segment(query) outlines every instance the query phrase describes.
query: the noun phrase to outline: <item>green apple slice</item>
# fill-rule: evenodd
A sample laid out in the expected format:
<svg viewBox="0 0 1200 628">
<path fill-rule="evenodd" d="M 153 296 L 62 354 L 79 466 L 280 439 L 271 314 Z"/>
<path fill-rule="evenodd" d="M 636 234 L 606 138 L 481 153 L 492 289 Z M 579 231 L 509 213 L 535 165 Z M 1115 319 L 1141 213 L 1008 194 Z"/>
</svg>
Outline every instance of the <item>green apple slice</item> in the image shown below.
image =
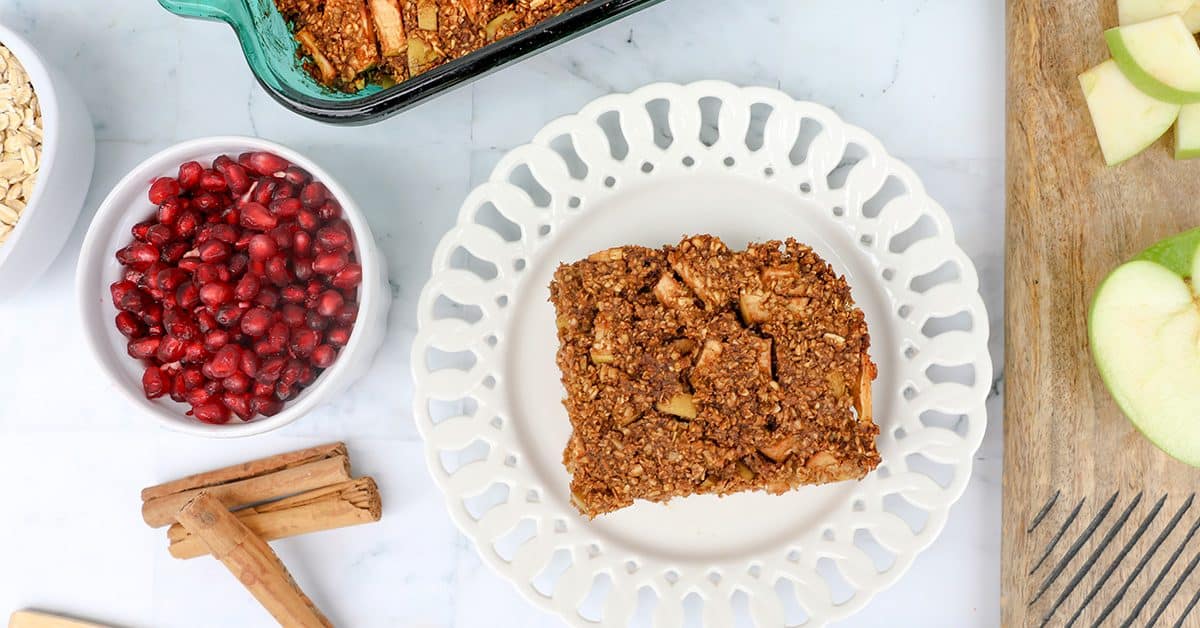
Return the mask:
<svg viewBox="0 0 1200 628">
<path fill-rule="evenodd" d="M 1200 302 L 1199 285 L 1190 283 L 1187 278 L 1200 276 L 1200 228 L 1158 244 L 1112 272 L 1096 292 L 1089 317 L 1089 336 L 1092 354 L 1101 376 L 1118 405 L 1135 427 L 1160 449 L 1186 463 L 1200 467 Z"/>
<path fill-rule="evenodd" d="M 1145 93 L 1159 100 L 1181 104 L 1200 102 L 1200 47 L 1180 15 L 1167 15 L 1144 22 L 1110 29 L 1104 34 L 1113 59 L 1132 83 Z"/>
<path fill-rule="evenodd" d="M 1200 2 L 1198 2 L 1182 14 L 1182 18 L 1187 28 L 1194 33 L 1200 32 Z"/>
<path fill-rule="evenodd" d="M 1114 61 L 1109 60 L 1081 74 L 1079 79 L 1106 163 L 1113 166 L 1140 152 L 1164 134 L 1178 116 L 1180 106 L 1154 99 L 1136 88 L 1118 68 Z"/>
<path fill-rule="evenodd" d="M 1200 104 L 1182 106 L 1177 120 L 1175 124 L 1175 159 L 1179 160 L 1200 158 Z"/>
<path fill-rule="evenodd" d="M 1192 7 L 1194 0 L 1118 0 L 1117 4 L 1118 8 L 1119 24 L 1123 26 L 1142 22 L 1166 15 L 1175 14 L 1182 14 Z"/>
</svg>

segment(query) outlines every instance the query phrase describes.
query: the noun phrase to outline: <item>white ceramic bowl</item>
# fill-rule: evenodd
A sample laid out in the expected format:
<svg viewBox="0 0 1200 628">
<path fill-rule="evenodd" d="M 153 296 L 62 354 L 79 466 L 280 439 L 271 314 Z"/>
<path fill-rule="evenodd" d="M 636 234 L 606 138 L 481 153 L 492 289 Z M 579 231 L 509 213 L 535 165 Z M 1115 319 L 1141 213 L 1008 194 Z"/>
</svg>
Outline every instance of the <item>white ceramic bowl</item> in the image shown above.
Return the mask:
<svg viewBox="0 0 1200 628">
<path fill-rule="evenodd" d="M 145 160 L 121 180 L 102 203 L 86 234 L 77 271 L 77 290 L 83 326 L 88 343 L 102 370 L 116 385 L 117 389 L 144 413 L 172 430 L 208 437 L 240 437 L 263 433 L 293 422 L 323 402 L 339 394 L 366 372 L 384 337 L 390 299 L 385 264 L 363 214 L 345 189 L 321 167 L 292 149 L 262 139 L 247 137 L 212 137 L 186 141 L 166 149 Z M 141 386 L 142 364 L 126 354 L 127 341 L 115 328 L 114 321 L 117 311 L 111 301 L 109 286 L 123 276 L 114 252 L 132 242 L 131 226 L 152 216 L 156 208 L 147 199 L 149 184 L 159 176 L 177 176 L 179 164 L 193 159 L 207 165 L 219 154 L 237 155 L 249 151 L 272 152 L 307 170 L 317 180 L 323 182 L 343 207 L 344 219 L 350 224 L 363 274 L 359 294 L 360 312 L 349 343 L 341 350 L 335 363 L 273 417 L 259 417 L 245 423 L 235 417 L 225 425 L 208 425 L 184 414 L 189 407 L 165 396 L 151 401 L 144 397 Z"/>
<path fill-rule="evenodd" d="M 82 207 L 91 179 L 94 162 L 94 133 L 90 117 L 81 99 L 61 73 L 46 64 L 34 48 L 23 37 L 0 24 L 0 42 L 11 51 L 29 76 L 40 105 L 43 119 L 43 143 L 39 169 L 31 196 L 14 229 L 0 249 L 0 300 L 12 297 L 32 284 L 49 266 L 67 241 Z"/>
</svg>

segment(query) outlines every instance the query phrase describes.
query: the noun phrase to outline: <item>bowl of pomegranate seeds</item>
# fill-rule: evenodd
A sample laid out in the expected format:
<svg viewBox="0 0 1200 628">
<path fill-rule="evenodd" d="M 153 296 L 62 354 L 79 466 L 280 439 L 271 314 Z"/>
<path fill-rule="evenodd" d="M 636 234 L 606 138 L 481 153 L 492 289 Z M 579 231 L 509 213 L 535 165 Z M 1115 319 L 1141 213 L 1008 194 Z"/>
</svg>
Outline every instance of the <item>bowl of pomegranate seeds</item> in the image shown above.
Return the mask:
<svg viewBox="0 0 1200 628">
<path fill-rule="evenodd" d="M 290 423 L 350 385 L 367 370 L 384 336 L 390 295 L 384 263 L 362 213 L 342 187 L 320 167 L 289 148 L 255 137 L 215 137 L 182 142 L 149 158 L 118 183 L 99 208 L 84 241 L 76 280 L 86 335 L 102 368 L 124 393 L 171 429 L 212 437 L 235 437 L 263 433 Z"/>
</svg>

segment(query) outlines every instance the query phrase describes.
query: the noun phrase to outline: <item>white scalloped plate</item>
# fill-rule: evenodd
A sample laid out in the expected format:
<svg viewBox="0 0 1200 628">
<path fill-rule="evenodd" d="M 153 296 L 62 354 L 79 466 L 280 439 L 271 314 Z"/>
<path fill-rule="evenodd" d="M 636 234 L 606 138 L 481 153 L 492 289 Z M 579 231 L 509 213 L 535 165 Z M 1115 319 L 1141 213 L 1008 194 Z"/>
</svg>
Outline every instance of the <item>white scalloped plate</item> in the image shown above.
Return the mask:
<svg viewBox="0 0 1200 628">
<path fill-rule="evenodd" d="M 553 121 L 531 143 L 511 151 L 464 203 L 457 224 L 435 250 L 432 277 L 421 294 L 413 353 L 415 420 L 427 444 L 428 464 L 458 525 L 493 567 L 539 605 L 578 625 L 729 626 L 741 614 L 758 626 L 818 625 L 849 615 L 898 578 L 943 528 L 949 507 L 964 491 L 985 425 L 985 400 L 991 381 L 987 319 L 972 263 L 955 243 L 950 222 L 910 169 L 887 155 L 877 140 L 818 105 L 795 101 L 779 91 L 704 81 L 689 85 L 658 84 L 597 100 L 573 116 Z M 572 508 L 561 455 L 570 432 L 554 357 L 558 342 L 547 288 L 556 265 L 614 245 L 675 243 L 684 233 L 713 233 L 733 246 L 791 236 L 809 244 L 847 278 L 868 322 L 880 375 L 873 388 L 883 464 L 863 481 L 803 488 L 779 497 L 759 493 L 678 499 L 667 505 L 641 503 L 589 522 Z"/>
</svg>

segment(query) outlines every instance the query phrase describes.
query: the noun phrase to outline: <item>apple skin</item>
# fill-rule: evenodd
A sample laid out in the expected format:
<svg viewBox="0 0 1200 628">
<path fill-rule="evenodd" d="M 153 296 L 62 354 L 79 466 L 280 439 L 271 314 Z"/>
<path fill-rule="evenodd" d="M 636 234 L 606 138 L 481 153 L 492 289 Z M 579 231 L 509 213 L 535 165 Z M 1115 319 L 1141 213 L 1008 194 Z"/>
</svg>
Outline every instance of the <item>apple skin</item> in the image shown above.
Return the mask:
<svg viewBox="0 0 1200 628">
<path fill-rule="evenodd" d="M 1153 262 L 1165 267 L 1182 278 L 1192 277 L 1193 265 L 1200 242 L 1200 227 L 1198 227 L 1163 240 L 1149 247 L 1137 255 L 1133 259 Z"/>
<path fill-rule="evenodd" d="M 1190 91 L 1178 89 L 1163 82 L 1150 74 L 1139 65 L 1127 45 L 1120 31 L 1120 27 L 1110 29 L 1105 32 L 1105 39 L 1113 59 L 1131 83 L 1144 93 L 1161 101 L 1184 105 L 1200 102 L 1200 91 Z"/>
<path fill-rule="evenodd" d="M 1099 307 L 1108 297 L 1106 291 L 1112 286 L 1129 280 L 1123 275 L 1132 273 L 1140 275 L 1137 279 L 1139 285 L 1144 285 L 1147 279 L 1169 293 L 1175 293 L 1185 307 L 1197 307 L 1200 286 L 1188 286 L 1184 281 L 1200 272 L 1200 227 L 1158 242 L 1140 253 L 1132 260 L 1114 269 L 1097 287 L 1088 315 L 1088 336 L 1091 353 L 1101 379 L 1119 407 L 1133 426 L 1150 442 L 1173 458 L 1190 465 L 1200 467 L 1200 424 L 1198 416 L 1193 424 L 1194 408 L 1200 407 L 1200 402 L 1194 399 L 1196 386 L 1190 378 L 1185 385 L 1175 381 L 1176 386 L 1153 390 L 1147 394 L 1152 396 L 1156 392 L 1174 396 L 1175 401 L 1182 399 L 1187 409 L 1182 412 L 1171 403 L 1155 405 L 1138 401 L 1128 394 L 1130 388 L 1122 385 L 1117 372 L 1126 364 L 1107 364 L 1101 356 L 1108 344 L 1100 336 Z M 1180 318 L 1174 315 L 1163 322 L 1153 335 L 1171 336 L 1170 331 L 1182 331 L 1181 337 L 1192 338 L 1200 333 L 1194 312 L 1192 317 Z M 1188 352 L 1186 343 L 1170 343 L 1165 349 L 1176 358 Z M 1158 338 L 1144 336 L 1147 353 L 1153 353 Z M 1185 414 L 1186 419 L 1169 422 L 1160 421 L 1161 415 L 1168 415 L 1178 419 Z M 1200 361 L 1200 352 L 1184 358 Z M 1125 328 L 1108 335 L 1124 333 Z"/>
</svg>

